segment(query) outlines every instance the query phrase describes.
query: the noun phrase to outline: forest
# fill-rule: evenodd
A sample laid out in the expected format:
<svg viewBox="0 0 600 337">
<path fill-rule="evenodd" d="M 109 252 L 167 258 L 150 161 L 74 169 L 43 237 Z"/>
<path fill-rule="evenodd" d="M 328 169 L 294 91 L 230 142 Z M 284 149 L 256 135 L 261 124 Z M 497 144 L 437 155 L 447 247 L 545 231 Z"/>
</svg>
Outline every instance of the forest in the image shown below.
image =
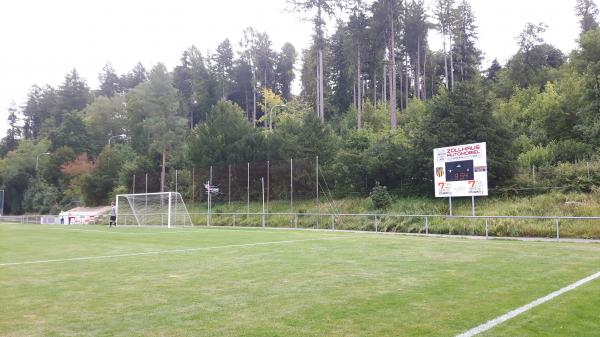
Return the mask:
<svg viewBox="0 0 600 337">
<path fill-rule="evenodd" d="M 433 196 L 433 148 L 486 141 L 490 195 L 512 195 L 542 193 L 555 188 L 587 192 L 600 190 L 600 31 L 597 8 L 593 0 L 571 0 L 581 27 L 577 48 L 566 54 L 541 38 L 548 27 L 543 23 L 528 23 L 517 37 L 518 51 L 503 65 L 495 59 L 489 67 L 482 67 L 483 51 L 478 49 L 478 32 L 474 13 L 468 0 L 433 0 L 430 5 L 422 0 L 288 0 L 287 5 L 299 18 L 308 18 L 315 24 L 310 47 L 299 52 L 290 42 L 276 49 L 266 32 L 245 28 L 241 41 L 224 40 L 213 51 L 201 53 L 208 46 L 193 46 L 181 52 L 180 63 L 171 70 L 162 65 L 137 65 L 127 73 L 117 74 L 109 62 L 99 73 L 99 88 L 91 88 L 74 68 L 59 86 L 32 86 L 25 101 L 9 107 L 8 131 L 0 143 L 0 188 L 5 194 L 4 213 L 54 213 L 73 205 L 105 205 L 118 193 L 131 193 L 134 176 L 148 178 L 147 192 L 172 190 L 174 171 L 181 171 L 180 184 L 189 183 L 191 170 L 217 166 L 317 157 L 334 196 L 368 195 L 375 186 L 385 186 L 395 196 Z M 432 33 L 442 36 L 442 50 L 431 50 L 428 38 Z M 300 81 L 301 92 L 293 94 L 294 81 Z M 188 189 L 182 193 L 187 201 L 196 193 Z M 326 22 L 333 23 L 326 34 Z"/>
</svg>

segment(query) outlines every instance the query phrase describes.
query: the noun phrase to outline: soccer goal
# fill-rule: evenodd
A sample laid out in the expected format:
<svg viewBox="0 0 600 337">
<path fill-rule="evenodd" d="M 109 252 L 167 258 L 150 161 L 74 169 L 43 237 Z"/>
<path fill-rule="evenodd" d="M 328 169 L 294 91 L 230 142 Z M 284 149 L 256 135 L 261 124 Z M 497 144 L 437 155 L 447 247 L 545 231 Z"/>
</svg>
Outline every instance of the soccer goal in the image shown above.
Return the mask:
<svg viewBox="0 0 600 337">
<path fill-rule="evenodd" d="M 164 226 L 168 227 L 183 226 L 193 226 L 191 219 L 186 206 L 180 193 L 174 192 L 161 192 L 159 193 L 121 194 L 117 195 L 115 204 L 117 216 L 117 225 L 150 226 Z"/>
</svg>

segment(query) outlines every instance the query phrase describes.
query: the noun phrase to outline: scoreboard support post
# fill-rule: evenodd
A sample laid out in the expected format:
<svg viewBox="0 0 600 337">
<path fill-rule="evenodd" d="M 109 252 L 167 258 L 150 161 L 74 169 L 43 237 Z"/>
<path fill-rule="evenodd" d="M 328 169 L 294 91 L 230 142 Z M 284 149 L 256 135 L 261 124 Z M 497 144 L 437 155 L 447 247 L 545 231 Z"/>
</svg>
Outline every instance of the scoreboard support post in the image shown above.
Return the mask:
<svg viewBox="0 0 600 337">
<path fill-rule="evenodd" d="M 471 196 L 472 200 L 472 216 L 475 216 L 475 196 Z"/>
<path fill-rule="evenodd" d="M 452 206 L 452 198 L 450 195 L 449 200 L 449 215 L 451 216 L 453 215 Z"/>
</svg>

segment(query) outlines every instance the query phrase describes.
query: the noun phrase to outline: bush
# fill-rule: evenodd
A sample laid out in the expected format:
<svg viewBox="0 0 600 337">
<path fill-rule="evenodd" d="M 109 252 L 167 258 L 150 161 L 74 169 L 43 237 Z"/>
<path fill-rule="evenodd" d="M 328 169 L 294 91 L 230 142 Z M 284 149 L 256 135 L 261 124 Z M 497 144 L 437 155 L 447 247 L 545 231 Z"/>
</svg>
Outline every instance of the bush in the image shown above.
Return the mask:
<svg viewBox="0 0 600 337">
<path fill-rule="evenodd" d="M 593 153 L 593 147 L 589 144 L 579 142 L 572 140 L 564 140 L 559 142 L 551 143 L 547 146 L 551 148 L 552 158 L 552 163 L 562 163 L 569 162 L 573 163 L 579 161 L 585 160 L 590 158 Z"/>
<path fill-rule="evenodd" d="M 370 199 L 371 197 L 372 204 L 375 209 L 386 209 L 390 207 L 392 203 L 392 199 L 388 191 L 386 186 L 381 186 L 378 181 L 373 188 L 370 194 Z"/>
<path fill-rule="evenodd" d="M 534 146 L 534 147 L 525 152 L 520 154 L 517 160 L 520 167 L 529 168 L 533 165 L 539 167 L 543 165 L 547 165 L 551 160 L 553 154 L 550 147 Z"/>
</svg>

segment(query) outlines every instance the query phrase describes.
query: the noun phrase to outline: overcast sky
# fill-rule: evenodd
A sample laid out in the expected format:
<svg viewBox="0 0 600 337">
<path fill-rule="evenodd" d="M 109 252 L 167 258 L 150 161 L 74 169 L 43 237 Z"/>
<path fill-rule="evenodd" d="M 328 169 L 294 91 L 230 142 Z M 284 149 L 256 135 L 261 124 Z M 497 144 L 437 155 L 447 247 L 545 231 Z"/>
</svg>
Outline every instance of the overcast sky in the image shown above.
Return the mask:
<svg viewBox="0 0 600 337">
<path fill-rule="evenodd" d="M 203 53 L 214 48 L 227 37 L 236 48 L 243 29 L 249 26 L 268 33 L 276 50 L 289 40 L 299 51 L 308 45 L 313 30 L 310 22 L 302 21 L 299 15 L 286 11 L 286 0 L 159 0 L 51 0 L 8 0 L 0 2 L 0 106 L 0 136 L 4 135 L 7 125 L 7 110 L 12 101 L 22 106 L 32 84 L 58 86 L 71 69 L 76 68 L 92 88 L 98 88 L 98 74 L 106 63 L 110 62 L 119 74 L 129 71 L 140 60 L 148 70 L 158 62 L 164 62 L 169 70 L 178 63 L 182 51 L 194 43 Z M 543 38 L 566 53 L 575 48 L 579 27 L 574 12 L 575 0 L 471 0 L 479 29 L 478 47 L 485 52 L 485 66 L 495 57 L 503 63 L 518 50 L 515 38 L 527 22 L 545 22 L 549 27 Z M 435 32 L 430 33 L 432 48 L 438 48 L 439 38 Z M 429 5 L 433 0 L 425 0 Z"/>
</svg>

